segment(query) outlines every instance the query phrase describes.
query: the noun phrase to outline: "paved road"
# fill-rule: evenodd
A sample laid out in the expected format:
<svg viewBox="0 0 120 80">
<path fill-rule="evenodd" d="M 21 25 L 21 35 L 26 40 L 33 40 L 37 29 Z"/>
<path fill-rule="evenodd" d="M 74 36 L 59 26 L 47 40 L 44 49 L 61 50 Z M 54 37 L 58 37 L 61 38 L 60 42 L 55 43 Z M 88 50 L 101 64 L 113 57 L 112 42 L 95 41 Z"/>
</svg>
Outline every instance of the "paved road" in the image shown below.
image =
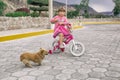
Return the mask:
<svg viewBox="0 0 120 80">
<path fill-rule="evenodd" d="M 88 25 L 83 28 L 84 29 L 77 30 L 73 32 L 76 40 L 81 42 L 85 44 L 86 50 L 84 55 L 80 57 L 75 57 L 70 54 L 68 48 L 67 49 L 65 53 L 55 54 L 46 56 L 42 63 L 42 66 L 35 66 L 32 68 L 27 68 L 19 61 L 19 57 L 22 52 L 27 51 L 34 52 L 38 51 L 40 47 L 44 48 L 49 49 L 52 47 L 50 46 L 53 40 L 51 37 L 52 37 L 52 34 L 42 35 L 44 36 L 38 36 L 12 41 L 0 43 L 0 80 L 120 80 L 120 25 Z"/>
</svg>

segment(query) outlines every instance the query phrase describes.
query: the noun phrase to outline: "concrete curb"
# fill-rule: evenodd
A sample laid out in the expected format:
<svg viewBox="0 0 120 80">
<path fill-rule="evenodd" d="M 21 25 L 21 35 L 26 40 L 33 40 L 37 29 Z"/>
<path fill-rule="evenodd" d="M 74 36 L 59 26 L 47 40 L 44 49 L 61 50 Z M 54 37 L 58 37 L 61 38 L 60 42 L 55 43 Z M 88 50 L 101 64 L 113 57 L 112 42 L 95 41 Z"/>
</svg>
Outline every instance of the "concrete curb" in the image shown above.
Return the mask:
<svg viewBox="0 0 120 80">
<path fill-rule="evenodd" d="M 12 40 L 24 38 L 29 37 L 40 35 L 49 34 L 49 33 L 53 33 L 53 30 L 49 29 L 51 30 L 46 30 L 33 32 L 24 33 L 11 35 L 5 36 L 0 37 L 0 42 L 2 42 Z M 75 27 L 73 28 L 75 29 L 84 28 L 81 26 L 77 26 Z"/>
<path fill-rule="evenodd" d="M 120 21 L 115 21 L 117 22 L 114 21 L 112 22 L 84 22 L 81 24 L 120 24 Z"/>
</svg>

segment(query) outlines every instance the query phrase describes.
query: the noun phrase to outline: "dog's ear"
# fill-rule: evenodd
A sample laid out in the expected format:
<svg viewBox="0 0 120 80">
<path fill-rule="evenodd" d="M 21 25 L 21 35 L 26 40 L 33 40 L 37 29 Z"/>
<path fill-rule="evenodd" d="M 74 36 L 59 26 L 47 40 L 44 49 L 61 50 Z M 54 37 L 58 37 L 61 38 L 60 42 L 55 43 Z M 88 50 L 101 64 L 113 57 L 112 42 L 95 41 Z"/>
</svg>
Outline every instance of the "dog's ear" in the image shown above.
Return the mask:
<svg viewBox="0 0 120 80">
<path fill-rule="evenodd" d="M 41 54 L 44 55 L 44 50 L 41 50 Z"/>
<path fill-rule="evenodd" d="M 42 50 L 42 48 L 39 49 Z"/>
</svg>

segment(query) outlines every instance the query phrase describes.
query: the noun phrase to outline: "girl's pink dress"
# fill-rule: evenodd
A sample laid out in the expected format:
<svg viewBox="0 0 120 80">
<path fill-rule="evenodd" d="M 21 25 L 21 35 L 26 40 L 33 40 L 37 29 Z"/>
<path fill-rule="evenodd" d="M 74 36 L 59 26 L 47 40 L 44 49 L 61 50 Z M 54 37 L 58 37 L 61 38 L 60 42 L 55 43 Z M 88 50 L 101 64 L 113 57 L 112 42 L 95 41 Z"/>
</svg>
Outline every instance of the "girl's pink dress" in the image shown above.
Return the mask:
<svg viewBox="0 0 120 80">
<path fill-rule="evenodd" d="M 70 33 L 66 26 L 65 25 L 61 25 L 57 23 L 59 22 L 63 22 L 65 24 L 69 23 L 68 22 L 66 17 L 65 16 L 61 17 L 59 16 L 55 16 L 55 17 L 51 19 L 51 23 L 54 19 L 57 19 L 59 21 L 56 23 L 55 24 L 53 37 L 56 38 L 57 35 L 58 37 L 59 33 L 63 33 L 64 36 L 66 36 L 70 34 Z"/>
</svg>

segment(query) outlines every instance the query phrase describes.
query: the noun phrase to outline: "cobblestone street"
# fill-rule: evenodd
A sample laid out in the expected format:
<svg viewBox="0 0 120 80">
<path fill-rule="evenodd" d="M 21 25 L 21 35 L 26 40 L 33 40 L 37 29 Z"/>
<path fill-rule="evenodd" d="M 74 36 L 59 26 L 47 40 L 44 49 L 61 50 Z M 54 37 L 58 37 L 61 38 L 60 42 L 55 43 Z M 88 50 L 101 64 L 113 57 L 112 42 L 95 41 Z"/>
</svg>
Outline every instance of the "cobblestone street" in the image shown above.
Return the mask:
<svg viewBox="0 0 120 80">
<path fill-rule="evenodd" d="M 80 57 L 73 57 L 69 50 L 69 45 L 67 48 L 65 52 L 64 53 L 48 55 L 46 57 L 43 61 L 41 66 L 37 66 L 33 62 L 33 68 L 29 68 L 25 67 L 23 63 L 21 63 L 19 58 L 22 53 L 26 51 L 33 52 L 37 52 L 41 47 L 46 49 L 48 50 L 52 48 L 51 45 L 53 41 L 52 34 L 50 34 L 21 39 L 11 41 L 3 42 L 0 43 L 0 80 L 120 80 L 120 25 L 118 24 L 108 24 L 104 25 L 85 25 L 84 28 L 72 31 L 76 41 L 80 41 L 84 44 L 86 49 L 84 54 Z"/>
</svg>

